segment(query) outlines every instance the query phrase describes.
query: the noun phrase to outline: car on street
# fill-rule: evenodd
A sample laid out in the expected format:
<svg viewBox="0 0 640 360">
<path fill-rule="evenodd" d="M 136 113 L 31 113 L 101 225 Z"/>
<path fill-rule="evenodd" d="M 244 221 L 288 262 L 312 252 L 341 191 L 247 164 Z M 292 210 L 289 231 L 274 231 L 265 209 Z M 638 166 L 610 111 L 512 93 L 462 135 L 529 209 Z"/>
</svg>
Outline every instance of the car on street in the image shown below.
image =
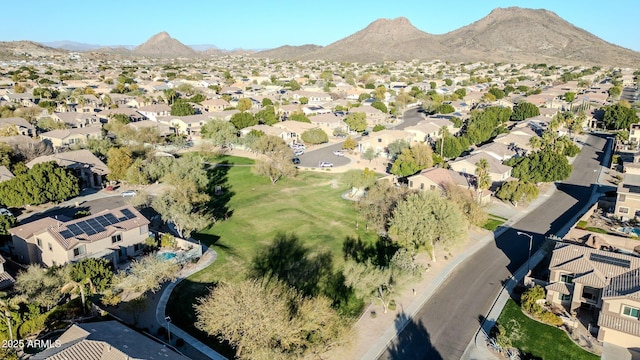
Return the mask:
<svg viewBox="0 0 640 360">
<path fill-rule="evenodd" d="M 306 149 L 306 146 L 304 144 L 298 143 L 293 143 L 295 144 L 291 145 L 291 148 L 295 150 L 302 150 Z"/>
<path fill-rule="evenodd" d="M 320 161 L 318 166 L 322 168 L 325 167 L 333 167 L 333 163 L 324 161 Z"/>
<path fill-rule="evenodd" d="M 13 214 L 8 209 L 4 208 L 0 208 L 0 215 L 6 216 L 10 216 L 13 217 Z"/>
<path fill-rule="evenodd" d="M 368 136 L 369 134 L 369 132 L 365 130 L 365 131 L 362 132 L 362 136 Z"/>
<path fill-rule="evenodd" d="M 137 195 L 137 191 L 135 190 L 127 190 L 120 195 L 123 197 L 135 197 Z"/>
<path fill-rule="evenodd" d="M 294 157 L 293 159 L 292 157 L 292 163 L 296 165 L 300 164 L 300 159 L 298 157 Z"/>
<path fill-rule="evenodd" d="M 296 156 L 296 157 L 304 154 L 304 150 L 298 149 L 300 150 L 295 150 L 294 152 L 294 156 Z"/>
<path fill-rule="evenodd" d="M 342 157 L 344 156 L 344 152 L 340 150 L 335 150 L 334 149 L 333 154 L 337 156 Z"/>
</svg>

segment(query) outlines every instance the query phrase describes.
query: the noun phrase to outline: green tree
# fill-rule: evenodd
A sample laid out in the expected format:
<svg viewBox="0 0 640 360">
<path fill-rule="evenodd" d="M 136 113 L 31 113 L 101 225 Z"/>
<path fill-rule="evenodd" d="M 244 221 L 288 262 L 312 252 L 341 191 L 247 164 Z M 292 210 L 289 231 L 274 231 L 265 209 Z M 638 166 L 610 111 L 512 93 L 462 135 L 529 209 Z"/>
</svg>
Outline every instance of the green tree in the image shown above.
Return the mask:
<svg viewBox="0 0 640 360">
<path fill-rule="evenodd" d="M 306 143 L 313 144 L 319 144 L 328 142 L 328 136 L 322 129 L 318 128 L 313 128 L 315 129 L 310 129 L 303 132 L 301 136 L 302 140 Z"/>
<path fill-rule="evenodd" d="M 571 103 L 575 100 L 576 94 L 575 92 L 566 92 L 563 96 L 563 97 L 565 101 Z"/>
<path fill-rule="evenodd" d="M 460 99 L 464 99 L 464 98 L 467 94 L 466 89 L 464 88 L 459 88 L 454 91 L 454 92 Z"/>
<path fill-rule="evenodd" d="M 253 170 L 260 175 L 268 176 L 273 186 L 280 178 L 288 176 L 295 176 L 297 170 L 291 161 L 293 156 L 293 152 L 289 146 L 280 138 L 272 135 L 266 135 L 259 138 L 254 145 L 254 150 L 259 153 L 266 155 L 266 159 L 258 161 Z"/>
<path fill-rule="evenodd" d="M 8 215 L 4 215 L 0 214 L 0 235 L 10 235 L 8 230 L 16 225 L 16 219 L 14 216 Z"/>
<path fill-rule="evenodd" d="M 495 87 L 493 87 L 489 89 L 489 93 L 493 95 L 495 98 L 496 99 L 501 99 L 505 97 L 505 92 L 502 90 Z"/>
<path fill-rule="evenodd" d="M 389 220 L 391 219 L 393 211 L 396 207 L 399 201 L 403 200 L 410 191 L 405 187 L 398 187 L 394 186 L 388 182 L 382 182 L 377 182 L 368 189 L 363 198 L 360 199 L 356 206 L 363 219 L 366 219 L 368 225 L 374 230 L 381 234 L 385 234 L 388 228 Z"/>
<path fill-rule="evenodd" d="M 344 121 L 349 127 L 351 131 L 361 132 L 365 130 L 367 125 L 366 120 L 366 115 L 361 112 L 353 112 L 345 117 Z"/>
<path fill-rule="evenodd" d="M 386 126 L 380 124 L 376 124 L 371 131 L 376 132 L 388 129 L 386 127 Z"/>
<path fill-rule="evenodd" d="M 5 206 L 20 207 L 27 205 L 27 204 L 36 205 L 42 204 L 50 201 L 59 202 L 78 195 L 80 191 L 78 178 L 65 168 L 62 168 L 53 162 L 47 162 L 34 165 L 31 169 L 27 169 L 23 172 L 16 171 L 14 166 L 15 177 L 9 180 L 0 183 L 0 199 Z"/>
<path fill-rule="evenodd" d="M 350 170 L 345 173 L 342 178 L 344 183 L 348 186 L 352 187 L 352 195 L 364 192 L 368 188 L 374 185 L 376 181 L 376 177 L 375 171 L 366 168 L 363 170 Z"/>
<path fill-rule="evenodd" d="M 310 119 L 303 113 L 299 112 L 296 112 L 291 115 L 288 120 L 293 121 L 303 122 L 307 123 L 311 123 Z"/>
<path fill-rule="evenodd" d="M 342 146 L 342 148 L 348 150 L 352 150 L 356 148 L 357 144 L 357 143 L 351 136 L 347 136 Z"/>
<path fill-rule="evenodd" d="M 383 100 L 385 99 L 387 90 L 385 86 L 383 85 L 377 86 L 374 92 L 374 98 L 378 100 Z"/>
<path fill-rule="evenodd" d="M 486 159 L 481 159 L 475 164 L 476 168 L 475 172 L 476 178 L 476 186 L 479 194 L 483 190 L 488 189 L 491 185 L 492 181 L 489 172 L 489 165 Z"/>
<path fill-rule="evenodd" d="M 435 191 L 424 191 L 416 194 L 411 194 L 403 201 L 399 202 L 393 212 L 393 216 L 390 220 L 390 233 L 392 238 L 402 247 L 410 251 L 426 250 L 431 256 L 432 261 L 436 261 L 435 252 L 435 245 L 439 243 L 443 245 L 455 243 L 465 238 L 467 234 L 467 222 L 460 209 L 442 197 Z"/>
<path fill-rule="evenodd" d="M 301 87 L 299 83 L 294 79 L 293 79 L 289 82 L 289 86 L 292 91 L 296 91 L 301 89 Z"/>
<path fill-rule="evenodd" d="M 432 149 L 429 145 L 422 143 L 414 143 L 410 148 L 411 154 L 415 160 L 416 164 L 420 170 L 428 168 L 433 166 L 433 153 Z"/>
<path fill-rule="evenodd" d="M 57 267 L 45 269 L 37 265 L 30 265 L 26 270 L 19 273 L 16 279 L 15 288 L 19 294 L 24 295 L 31 303 L 36 303 L 49 310 L 59 303 L 61 296 L 61 290 L 63 286 L 71 280 L 69 267 Z"/>
<path fill-rule="evenodd" d="M 138 294 L 150 291 L 154 293 L 159 290 L 165 281 L 174 281 L 179 270 L 179 266 L 176 262 L 164 260 L 154 254 L 150 254 L 132 262 L 127 271 L 119 271 L 114 277 L 112 283 L 112 289 L 118 293 L 125 293 L 121 300 L 127 299 L 127 291 L 131 294 Z"/>
<path fill-rule="evenodd" d="M 113 278 L 113 269 L 111 263 L 107 260 L 100 258 L 85 258 L 78 262 L 71 265 L 71 280 L 81 283 L 87 279 L 91 279 L 92 284 L 98 292 L 103 292 L 110 286 Z"/>
<path fill-rule="evenodd" d="M 615 98 L 616 98 L 621 95 L 622 91 L 622 87 L 618 85 L 617 85 L 608 89 L 608 93 L 610 97 Z"/>
<path fill-rule="evenodd" d="M 410 146 L 409 142 L 403 139 L 398 139 L 390 143 L 387 147 L 387 153 L 389 158 L 393 160 L 400 154 L 401 154 L 404 149 L 408 149 Z"/>
<path fill-rule="evenodd" d="M 505 201 L 509 201 L 516 205 L 520 202 L 529 202 L 536 198 L 539 194 L 539 190 L 537 186 L 533 183 L 525 181 L 518 180 L 516 181 L 508 181 L 504 183 L 500 186 L 496 192 L 496 196 L 500 199 Z"/>
<path fill-rule="evenodd" d="M 388 113 L 388 110 L 386 105 L 382 102 L 378 100 L 371 103 L 371 106 L 377 109 L 386 114 Z"/>
<path fill-rule="evenodd" d="M 195 110 L 192 105 L 188 103 L 183 101 L 178 101 L 180 102 L 175 102 L 171 107 L 170 114 L 173 116 L 185 116 L 194 115 L 196 111 Z"/>
<path fill-rule="evenodd" d="M 237 129 L 241 129 L 258 124 L 258 120 L 254 116 L 254 115 L 249 112 L 242 112 L 234 114 L 231 118 L 230 121 Z"/>
<path fill-rule="evenodd" d="M 133 161 L 132 154 L 130 149 L 126 147 L 113 147 L 108 150 L 107 157 L 107 166 L 110 172 L 107 176 L 108 180 L 121 180 L 125 178 L 127 169 L 132 165 Z"/>
<path fill-rule="evenodd" d="M 256 113 L 255 117 L 259 122 L 259 123 L 267 125 L 272 125 L 278 122 L 279 120 L 272 105 L 268 105 Z"/>
<path fill-rule="evenodd" d="M 238 137 L 237 134 L 238 132 L 236 128 L 233 123 L 219 119 L 212 119 L 203 125 L 201 131 L 202 137 L 206 139 L 210 139 L 214 145 L 224 147 L 237 142 Z"/>
<path fill-rule="evenodd" d="M 444 189 L 447 199 L 458 207 L 469 223 L 479 227 L 484 225 L 487 222 L 488 216 L 481 205 L 479 203 L 471 190 L 463 188 L 452 183 L 444 183 Z"/>
<path fill-rule="evenodd" d="M 362 155 L 362 157 L 370 162 L 378 156 L 378 154 L 375 149 L 371 147 L 367 147 Z"/>
<path fill-rule="evenodd" d="M 399 177 L 404 177 L 412 175 L 416 173 L 420 170 L 413 155 L 409 149 L 403 149 L 401 153 L 398 155 L 391 168 L 391 173 Z"/>
<path fill-rule="evenodd" d="M 512 175 L 524 181 L 530 181 L 535 183 L 544 182 L 550 182 L 564 180 L 568 178 L 572 171 L 572 167 L 564 154 L 558 153 L 547 147 L 541 150 L 523 157 L 509 159 L 504 165 L 513 166 Z"/>
<path fill-rule="evenodd" d="M 620 129 L 629 129 L 630 125 L 633 124 L 638 123 L 640 120 L 636 114 L 635 110 L 624 106 L 618 103 L 618 104 L 604 106 L 601 110 L 604 110 L 603 121 L 606 128 L 615 130 Z"/>
<path fill-rule="evenodd" d="M 436 113 L 443 114 L 449 114 L 455 112 L 455 108 L 452 105 L 448 104 L 442 104 L 438 106 L 434 109 L 435 114 Z"/>
<path fill-rule="evenodd" d="M 272 106 L 274 105 L 272 100 L 269 98 L 264 97 L 262 101 L 262 105 L 263 107 Z"/>
<path fill-rule="evenodd" d="M 247 98 L 242 98 L 238 100 L 237 109 L 242 112 L 249 110 L 252 106 L 252 102 L 251 99 Z"/>
<path fill-rule="evenodd" d="M 514 121 L 519 121 L 523 120 L 540 115 L 539 108 L 535 105 L 529 102 L 521 101 L 515 105 L 513 109 L 513 113 L 510 119 Z"/>
</svg>

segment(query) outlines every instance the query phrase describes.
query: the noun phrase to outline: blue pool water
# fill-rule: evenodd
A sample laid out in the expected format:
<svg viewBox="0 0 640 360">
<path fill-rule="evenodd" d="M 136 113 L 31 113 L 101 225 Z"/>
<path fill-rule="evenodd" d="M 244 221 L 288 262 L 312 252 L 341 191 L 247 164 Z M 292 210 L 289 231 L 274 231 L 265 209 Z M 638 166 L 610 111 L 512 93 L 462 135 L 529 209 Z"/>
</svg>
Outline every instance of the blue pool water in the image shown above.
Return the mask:
<svg viewBox="0 0 640 360">
<path fill-rule="evenodd" d="M 159 257 L 163 260 L 169 260 L 175 258 L 177 255 L 175 253 L 169 252 L 161 252 L 163 253 L 159 253 L 158 256 Z"/>
<path fill-rule="evenodd" d="M 619 228 L 618 231 L 622 232 L 622 233 L 630 235 L 634 235 L 638 237 L 640 237 L 640 229 L 633 227 L 621 227 L 623 228 Z"/>
</svg>

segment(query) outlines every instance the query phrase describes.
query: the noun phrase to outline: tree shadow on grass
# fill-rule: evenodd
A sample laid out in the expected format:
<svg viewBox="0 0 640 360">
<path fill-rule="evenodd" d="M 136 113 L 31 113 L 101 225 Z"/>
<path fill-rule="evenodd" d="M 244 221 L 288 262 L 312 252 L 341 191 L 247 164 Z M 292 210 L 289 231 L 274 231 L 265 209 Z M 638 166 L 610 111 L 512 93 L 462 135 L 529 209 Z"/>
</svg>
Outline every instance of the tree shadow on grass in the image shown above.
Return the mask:
<svg viewBox="0 0 640 360">
<path fill-rule="evenodd" d="M 231 255 L 235 255 L 236 254 L 235 250 L 231 247 L 221 243 L 219 244 L 220 236 L 212 234 L 202 233 L 194 233 L 193 238 L 200 241 L 205 245 L 209 247 L 215 247 L 222 250 Z"/>
<path fill-rule="evenodd" d="M 273 243 L 264 249 L 254 258 L 250 272 L 251 277 L 264 279 L 268 282 L 277 279 L 295 288 L 306 296 L 314 296 L 320 293 L 333 273 L 333 261 L 330 252 L 314 254 L 294 235 L 280 234 L 275 235 Z"/>
<path fill-rule="evenodd" d="M 364 242 L 359 238 L 347 237 L 343 244 L 343 254 L 345 259 L 351 259 L 359 263 L 363 263 L 370 259 L 373 265 L 387 267 L 391 259 L 397 251 L 400 248 L 388 238 L 380 236 L 376 242 L 372 243 L 368 242 Z"/>
<path fill-rule="evenodd" d="M 211 197 L 209 204 L 210 213 L 218 220 L 227 219 L 232 215 L 232 211 L 228 207 L 229 202 L 235 193 L 231 191 L 231 187 L 228 181 L 228 173 L 231 168 L 229 161 L 225 160 L 211 167 L 207 170 L 207 174 L 209 181 L 208 188 L 208 192 Z"/>
</svg>

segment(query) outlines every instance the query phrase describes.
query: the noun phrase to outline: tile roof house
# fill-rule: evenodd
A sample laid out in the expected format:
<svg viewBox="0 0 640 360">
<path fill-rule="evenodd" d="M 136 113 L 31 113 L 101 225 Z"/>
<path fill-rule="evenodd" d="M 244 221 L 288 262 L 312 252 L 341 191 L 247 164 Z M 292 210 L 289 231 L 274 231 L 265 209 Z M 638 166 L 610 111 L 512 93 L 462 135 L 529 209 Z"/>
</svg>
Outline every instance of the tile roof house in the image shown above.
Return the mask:
<svg viewBox="0 0 640 360">
<path fill-rule="evenodd" d="M 615 253 L 567 243 L 557 243 L 553 252 L 549 266 L 550 278 L 547 287 L 547 301 L 565 307 L 569 312 L 584 311 L 594 311 L 598 320 L 598 340 L 604 342 L 627 348 L 637 348 L 640 343 L 640 258 L 624 254 Z"/>
<path fill-rule="evenodd" d="M 27 163 L 26 166 L 30 168 L 36 164 L 50 161 L 54 161 L 60 166 L 73 170 L 81 181 L 81 187 L 89 187 L 100 188 L 105 180 L 105 176 L 109 173 L 108 167 L 99 159 L 88 150 L 84 149 L 80 150 L 62 152 L 51 155 L 40 156 Z"/>
<path fill-rule="evenodd" d="M 54 112 L 51 116 L 54 120 L 62 122 L 68 124 L 72 127 L 81 127 L 101 124 L 100 119 L 97 114 L 93 113 L 66 112 Z"/>
<path fill-rule="evenodd" d="M 482 159 L 486 159 L 489 165 L 489 172 L 492 182 L 499 183 L 506 181 L 511 175 L 512 167 L 504 165 L 498 160 L 488 154 L 476 153 L 450 163 L 451 169 L 461 173 L 465 173 L 471 175 L 475 175 L 476 165 L 474 165 Z"/>
<path fill-rule="evenodd" d="M 0 130 L 7 131 L 11 127 L 15 129 L 17 133 L 14 135 L 35 136 L 36 130 L 34 126 L 23 118 L 19 117 L 9 117 L 7 118 L 0 118 Z"/>
<path fill-rule="evenodd" d="M 122 207 L 81 218 L 65 221 L 48 217 L 8 229 L 12 239 L 9 248 L 12 256 L 22 263 L 33 263 L 42 264 L 49 267 L 78 261 L 85 258 L 104 258 L 110 261 L 117 267 L 119 263 L 142 253 L 144 240 L 148 237 L 148 227 L 149 221 L 132 206 L 127 205 Z"/>
<path fill-rule="evenodd" d="M 466 189 L 471 189 L 471 185 L 469 179 L 463 175 L 452 170 L 438 167 L 433 167 L 424 170 L 417 174 L 407 177 L 409 188 L 420 190 L 437 190 L 435 189 L 443 190 L 447 184 L 453 184 Z"/>
<path fill-rule="evenodd" d="M 30 357 L 33 360 L 120 360 L 165 359 L 186 360 L 190 359 L 161 344 L 143 335 L 116 321 L 109 321 L 75 324 L 71 325 L 57 340 L 61 346 L 51 347 Z"/>
<path fill-rule="evenodd" d="M 9 169 L 5 166 L 0 166 L 0 182 L 6 181 L 11 179 L 15 177 L 14 176 Z"/>
<path fill-rule="evenodd" d="M 50 142 L 53 145 L 54 149 L 80 144 L 86 144 L 89 139 L 102 139 L 102 126 L 87 126 L 82 128 L 58 129 L 39 134 L 41 140 Z"/>
<path fill-rule="evenodd" d="M 402 140 L 411 143 L 414 137 L 412 133 L 402 130 L 397 130 L 388 129 L 376 132 L 372 132 L 368 137 L 362 137 L 358 143 L 357 151 L 364 153 L 369 148 L 373 148 L 375 152 L 383 156 L 387 156 L 387 149 L 388 145 L 395 141 Z"/>
<path fill-rule="evenodd" d="M 166 104 L 154 104 L 152 105 L 144 106 L 138 109 L 138 112 L 147 118 L 151 119 L 156 122 L 158 117 L 166 116 L 170 116 L 171 107 Z"/>
<path fill-rule="evenodd" d="M 222 99 L 210 99 L 203 101 L 201 104 L 206 111 L 209 112 L 222 111 L 232 106 L 226 100 Z"/>
<path fill-rule="evenodd" d="M 635 155 L 632 162 L 624 162 L 624 172 L 622 181 L 617 186 L 617 195 L 614 213 L 614 215 L 619 217 L 623 220 L 635 219 L 640 217 L 640 155 Z"/>
</svg>

